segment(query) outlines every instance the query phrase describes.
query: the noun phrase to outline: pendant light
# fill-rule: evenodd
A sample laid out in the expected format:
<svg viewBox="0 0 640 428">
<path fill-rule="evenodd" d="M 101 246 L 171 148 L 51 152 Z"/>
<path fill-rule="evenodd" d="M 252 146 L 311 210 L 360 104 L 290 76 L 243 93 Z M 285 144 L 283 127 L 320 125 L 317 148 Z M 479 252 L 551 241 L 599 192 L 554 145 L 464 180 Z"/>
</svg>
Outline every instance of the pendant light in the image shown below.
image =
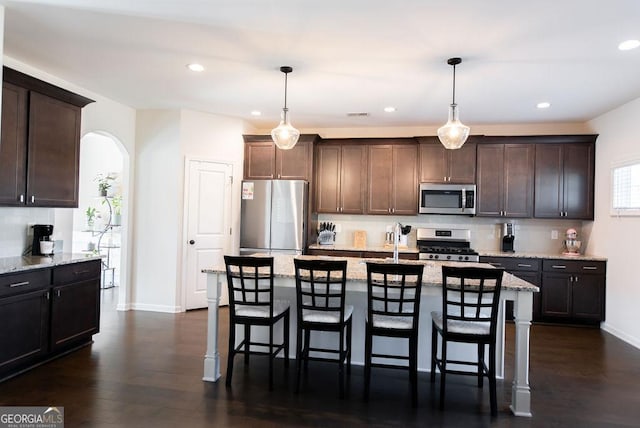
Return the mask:
<svg viewBox="0 0 640 428">
<path fill-rule="evenodd" d="M 281 116 L 281 120 L 279 125 L 271 131 L 272 138 L 277 147 L 283 150 L 287 150 L 293 148 L 299 139 L 300 132 L 289 123 L 287 103 L 287 74 L 293 71 L 291 66 L 282 66 L 279 70 L 285 74 L 285 88 L 284 107 Z"/>
<path fill-rule="evenodd" d="M 437 133 L 440 141 L 446 149 L 457 149 L 461 148 L 469 136 L 470 128 L 461 123 L 458 117 L 458 112 L 457 105 L 455 102 L 455 67 L 462 62 L 461 58 L 451 58 L 446 62 L 453 67 L 453 98 L 449 110 L 449 114 L 447 123 L 438 129 Z"/>
</svg>

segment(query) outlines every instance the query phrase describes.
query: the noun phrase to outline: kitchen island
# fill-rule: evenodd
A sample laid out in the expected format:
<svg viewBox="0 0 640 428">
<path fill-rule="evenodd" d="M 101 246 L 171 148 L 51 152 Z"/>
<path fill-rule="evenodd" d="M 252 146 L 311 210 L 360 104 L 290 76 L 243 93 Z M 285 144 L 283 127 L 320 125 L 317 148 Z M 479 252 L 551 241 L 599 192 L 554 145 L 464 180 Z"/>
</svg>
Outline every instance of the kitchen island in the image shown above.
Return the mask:
<svg viewBox="0 0 640 428">
<path fill-rule="evenodd" d="M 504 301 L 514 301 L 515 336 L 514 369 L 511 409 L 516 416 L 531 416 L 531 393 L 529 385 L 529 336 L 532 313 L 533 293 L 539 291 L 537 287 L 506 272 L 503 279 L 499 318 L 497 352 L 497 375 L 504 378 Z M 419 263 L 424 265 L 422 296 L 420 315 L 419 350 L 418 368 L 422 371 L 430 370 L 431 328 L 430 311 L 442 309 L 442 285 L 441 268 L 443 264 L 455 266 L 477 266 L 490 267 L 490 265 L 473 263 L 449 263 L 422 261 L 403 261 L 403 263 Z M 369 259 L 347 258 L 347 303 L 354 305 L 353 321 L 352 362 L 356 364 L 364 364 L 364 329 L 366 309 L 366 260 L 381 262 L 383 259 Z M 221 290 L 226 284 L 225 266 L 217 266 L 203 271 L 207 274 L 208 322 L 207 347 L 204 363 L 204 373 L 203 380 L 215 382 L 220 376 L 220 357 L 218 349 L 218 309 Z M 296 347 L 295 284 L 293 255 L 274 255 L 275 294 L 278 299 L 288 299 L 292 306 L 290 338 L 290 357 L 294 357 Z M 449 355 L 456 359 L 476 359 L 476 346 L 459 344 L 450 348 Z M 397 343 L 391 340 L 376 342 L 376 346 L 391 347 Z M 328 258 L 319 256 L 296 256 L 302 258 Z"/>
</svg>

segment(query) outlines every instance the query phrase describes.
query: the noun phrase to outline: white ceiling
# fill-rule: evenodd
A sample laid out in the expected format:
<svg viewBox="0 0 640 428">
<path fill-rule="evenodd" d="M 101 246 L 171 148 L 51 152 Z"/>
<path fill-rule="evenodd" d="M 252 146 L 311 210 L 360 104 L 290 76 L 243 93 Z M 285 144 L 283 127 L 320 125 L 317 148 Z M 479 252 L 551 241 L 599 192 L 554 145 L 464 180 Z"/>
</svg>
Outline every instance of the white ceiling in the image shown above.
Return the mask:
<svg viewBox="0 0 640 428">
<path fill-rule="evenodd" d="M 300 128 L 378 126 L 434 126 L 445 122 L 451 97 L 452 68 L 446 64 L 447 57 L 460 56 L 464 61 L 457 67 L 456 94 L 461 120 L 467 125 L 486 124 L 586 121 L 628 101 L 640 97 L 640 49 L 622 52 L 616 46 L 625 39 L 640 39 L 640 0 L 540 0 L 531 2 L 508 0 L 321 0 L 46 0 L 0 1 L 5 7 L 4 54 L 75 84 L 138 109 L 191 109 L 241 118 L 262 129 L 276 126 L 283 103 L 284 77 L 278 67 L 290 64 L 288 104 L 293 125 Z M 206 70 L 198 75 L 188 71 L 184 65 L 193 62 L 204 64 Z M 541 101 L 550 101 L 553 107 L 541 111 L 534 106 Z M 346 117 L 353 112 L 370 112 L 370 117 Z M 396 106 L 396 113 L 383 113 L 384 106 Z M 258 109 L 264 114 L 257 119 L 249 113 Z"/>
</svg>

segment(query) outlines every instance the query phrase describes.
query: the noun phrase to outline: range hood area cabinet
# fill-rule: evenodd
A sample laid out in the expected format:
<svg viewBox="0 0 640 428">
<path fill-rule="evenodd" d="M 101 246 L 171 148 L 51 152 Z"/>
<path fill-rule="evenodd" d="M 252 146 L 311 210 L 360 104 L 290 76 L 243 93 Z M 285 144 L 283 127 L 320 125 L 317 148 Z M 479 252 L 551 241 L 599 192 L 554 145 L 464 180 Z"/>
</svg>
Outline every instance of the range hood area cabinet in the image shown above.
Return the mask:
<svg viewBox="0 0 640 428">
<path fill-rule="evenodd" d="M 78 184 L 81 108 L 94 101 L 9 68 L 3 67 L 3 84 L 0 155 L 0 206 L 69 207 L 78 207 Z"/>
<path fill-rule="evenodd" d="M 276 147 L 269 135 L 244 135 L 244 180 L 260 180 L 275 179 L 312 181 L 313 173 L 313 156 L 314 144 L 319 140 L 319 136 L 315 134 L 303 134 L 296 145 L 291 150 L 282 150 Z"/>
<path fill-rule="evenodd" d="M 409 139 L 406 143 L 404 139 L 393 140 L 385 139 L 385 143 L 381 144 L 372 143 L 368 144 L 368 171 L 367 214 L 380 215 L 416 215 L 418 211 L 418 146 L 413 139 Z"/>
<path fill-rule="evenodd" d="M 530 218 L 533 214 L 533 195 L 535 144 L 512 144 L 508 142 L 517 142 L 517 137 L 493 137 L 488 139 L 487 143 L 478 144 L 477 151 L 477 216 L 519 218 Z"/>
<path fill-rule="evenodd" d="M 317 145 L 315 157 L 315 209 L 316 213 L 341 214 L 364 214 L 367 185 L 367 145 L 349 140 L 332 140 L 326 139 Z"/>
<path fill-rule="evenodd" d="M 483 136 L 470 136 L 467 141 L 460 149 L 454 150 L 445 149 L 437 137 L 416 137 L 419 145 L 420 183 L 457 184 L 476 184 L 476 146 L 477 141 L 481 140 Z"/>
</svg>

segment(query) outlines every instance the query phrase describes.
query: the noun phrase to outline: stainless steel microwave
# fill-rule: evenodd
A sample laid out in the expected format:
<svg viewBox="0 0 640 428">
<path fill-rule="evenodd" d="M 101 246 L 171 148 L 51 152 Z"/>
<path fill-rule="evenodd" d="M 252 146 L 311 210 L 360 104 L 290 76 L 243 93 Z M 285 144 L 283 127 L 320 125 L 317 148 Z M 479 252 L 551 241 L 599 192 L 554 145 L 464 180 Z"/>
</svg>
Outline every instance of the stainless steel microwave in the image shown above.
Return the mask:
<svg viewBox="0 0 640 428">
<path fill-rule="evenodd" d="M 421 183 L 419 189 L 419 213 L 424 214 L 445 214 L 468 215 L 475 215 L 476 211 L 476 184 L 443 184 Z"/>
</svg>

